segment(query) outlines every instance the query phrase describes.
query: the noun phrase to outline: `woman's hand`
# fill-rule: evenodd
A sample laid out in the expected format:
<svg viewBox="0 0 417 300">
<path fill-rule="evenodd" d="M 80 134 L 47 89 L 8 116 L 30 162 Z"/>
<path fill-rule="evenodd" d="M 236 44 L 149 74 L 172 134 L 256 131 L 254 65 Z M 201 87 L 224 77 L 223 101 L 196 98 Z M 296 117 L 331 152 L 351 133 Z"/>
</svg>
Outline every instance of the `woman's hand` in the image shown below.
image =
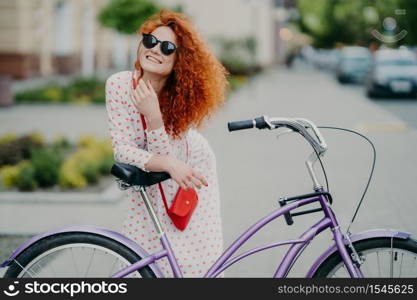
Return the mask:
<svg viewBox="0 0 417 300">
<path fill-rule="evenodd" d="M 162 115 L 160 110 L 158 98 L 156 93 L 149 81 L 146 82 L 142 79 L 140 79 L 136 88 L 131 90 L 131 97 L 134 105 L 138 110 L 140 112 L 149 120 L 162 120 Z"/>
<path fill-rule="evenodd" d="M 170 175 L 171 177 L 181 188 L 186 189 L 190 188 L 191 189 L 196 189 L 194 188 L 200 189 L 203 185 L 208 186 L 206 179 L 197 172 L 191 167 L 184 162 L 173 157 L 167 157 L 166 164 L 166 170 Z"/>
</svg>

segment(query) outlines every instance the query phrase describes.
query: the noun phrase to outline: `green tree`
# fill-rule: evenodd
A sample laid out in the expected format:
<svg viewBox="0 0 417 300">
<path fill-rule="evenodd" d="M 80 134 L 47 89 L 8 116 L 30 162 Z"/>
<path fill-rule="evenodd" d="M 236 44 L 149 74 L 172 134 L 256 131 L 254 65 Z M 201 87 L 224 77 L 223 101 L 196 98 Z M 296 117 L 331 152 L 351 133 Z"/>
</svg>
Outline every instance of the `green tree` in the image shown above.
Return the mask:
<svg viewBox="0 0 417 300">
<path fill-rule="evenodd" d="M 157 13 L 161 8 L 153 2 L 148 0 L 111 0 L 107 6 L 102 9 L 98 16 L 99 21 L 103 26 L 114 29 L 120 33 L 129 35 L 135 33 L 144 22 L 152 15 Z"/>
<path fill-rule="evenodd" d="M 392 17 L 397 21 L 396 31 L 404 29 L 408 32 L 406 37 L 398 42 L 397 45 L 406 44 L 415 45 L 417 40 L 417 6 L 413 0 L 303 0 L 297 0 L 297 6 L 300 14 L 300 18 L 298 24 L 302 31 L 312 36 L 315 46 L 320 47 L 333 47 L 335 43 L 355 44 L 367 46 L 371 41 L 379 42 L 371 33 L 374 29 L 384 34 L 387 33 L 383 25 L 385 18 Z M 403 10 L 405 14 L 399 15 L 395 13 L 399 10 Z M 391 32 L 392 35 L 397 32 Z"/>
<path fill-rule="evenodd" d="M 398 22 L 398 26 L 399 30 L 403 29 L 407 30 L 407 34 L 404 39 L 399 42 L 403 44 L 413 45 L 417 45 L 417 3 L 413 0 L 396 0 L 397 5 L 397 9 L 404 10 L 405 14 L 406 15 L 396 16 Z"/>
</svg>

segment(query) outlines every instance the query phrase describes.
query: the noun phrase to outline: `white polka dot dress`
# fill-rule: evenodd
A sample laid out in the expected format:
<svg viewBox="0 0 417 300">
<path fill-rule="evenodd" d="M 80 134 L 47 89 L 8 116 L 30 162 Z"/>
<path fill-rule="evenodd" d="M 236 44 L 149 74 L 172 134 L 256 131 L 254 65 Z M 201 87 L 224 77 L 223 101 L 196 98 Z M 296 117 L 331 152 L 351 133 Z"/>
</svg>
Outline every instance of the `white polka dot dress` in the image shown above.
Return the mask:
<svg viewBox="0 0 417 300">
<path fill-rule="evenodd" d="M 105 90 L 109 129 L 116 161 L 133 165 L 143 169 L 146 164 L 153 154 L 171 155 L 186 162 L 207 179 L 208 187 L 203 186 L 198 192 L 198 204 L 186 229 L 182 232 L 174 226 L 166 212 L 158 186 L 157 184 L 147 188 L 149 198 L 169 240 L 184 277 L 202 277 L 221 254 L 223 249 L 223 240 L 215 156 L 205 138 L 194 129 L 190 129 L 178 139 L 171 138 L 166 132 L 164 127 L 154 130 L 146 130 L 146 136 L 141 121 L 140 114 L 131 102 L 130 95 L 132 72 L 124 71 L 112 75 L 107 79 Z M 149 253 L 153 253 L 163 249 L 156 233 L 155 228 L 141 199 L 139 193 L 129 189 L 127 191 L 128 209 L 123 226 L 122 233 L 136 242 Z M 162 183 L 169 207 L 179 186 L 170 178 Z M 173 277 L 168 261 L 165 257 L 157 263 L 166 277 Z"/>
</svg>

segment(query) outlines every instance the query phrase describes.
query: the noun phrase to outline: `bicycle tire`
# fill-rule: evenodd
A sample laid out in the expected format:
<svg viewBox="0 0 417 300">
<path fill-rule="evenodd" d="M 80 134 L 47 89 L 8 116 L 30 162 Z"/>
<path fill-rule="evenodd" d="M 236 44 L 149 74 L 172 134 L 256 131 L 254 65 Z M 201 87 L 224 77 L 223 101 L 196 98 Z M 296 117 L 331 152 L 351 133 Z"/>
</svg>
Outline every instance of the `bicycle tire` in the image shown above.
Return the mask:
<svg viewBox="0 0 417 300">
<path fill-rule="evenodd" d="M 368 269 L 368 274 L 364 273 L 365 269 L 366 259 L 363 266 L 361 266 L 361 270 L 364 274 L 365 277 L 370 277 L 374 278 L 379 277 L 387 278 L 392 276 L 382 276 L 381 271 L 381 266 L 379 265 L 380 259 L 378 250 L 383 253 L 385 252 L 389 255 L 390 263 L 394 263 L 394 255 L 396 259 L 395 263 L 399 260 L 398 253 L 400 253 L 400 258 L 404 253 L 411 255 L 414 264 L 410 269 L 415 271 L 414 276 L 417 277 L 417 241 L 411 238 L 403 239 L 385 237 L 381 238 L 372 238 L 355 242 L 353 244 L 359 256 L 363 257 L 372 253 L 376 253 L 376 259 L 378 262 L 378 268 L 372 269 Z M 320 265 L 312 277 L 317 278 L 332 277 L 337 272 L 342 270 L 336 269 L 344 267 L 341 256 L 338 252 L 335 252 Z M 399 271 L 399 275 L 403 275 L 406 277 L 411 277 L 405 272 L 401 272 L 403 261 L 401 261 L 401 268 Z M 386 263 L 382 268 L 394 269 L 394 267 L 387 267 Z M 391 255 L 391 244 L 392 242 L 393 251 Z M 347 270 L 345 276 L 341 277 L 348 277 Z M 381 276 L 373 276 L 376 273 Z M 349 248 L 350 255 L 352 251 Z"/>
<path fill-rule="evenodd" d="M 28 269 L 28 266 L 35 266 L 50 255 L 56 254 L 63 249 L 70 249 L 71 252 L 84 250 L 71 246 L 83 245 L 84 249 L 89 248 L 93 249 L 93 256 L 97 249 L 104 250 L 104 253 L 112 255 L 115 258 L 114 265 L 120 256 L 126 265 L 128 263 L 132 264 L 140 260 L 140 256 L 132 250 L 118 242 L 112 239 L 92 233 L 84 232 L 70 232 L 57 234 L 42 239 L 23 251 L 11 264 L 4 275 L 5 278 L 12 278 L 23 277 L 22 270 Z M 152 278 L 157 277 L 148 265 L 128 275 L 132 275 L 140 276 L 144 278 Z M 48 275 L 47 277 L 56 277 L 60 278 L 71 277 L 78 277 L 80 276 L 66 275 L 65 274 L 58 276 L 52 276 Z M 29 272 L 30 268 L 25 273 L 31 277 L 35 277 L 33 273 Z M 99 275 L 93 277 L 108 277 Z M 77 261 L 73 269 L 76 269 Z M 38 258 L 39 262 L 35 262 Z"/>
</svg>

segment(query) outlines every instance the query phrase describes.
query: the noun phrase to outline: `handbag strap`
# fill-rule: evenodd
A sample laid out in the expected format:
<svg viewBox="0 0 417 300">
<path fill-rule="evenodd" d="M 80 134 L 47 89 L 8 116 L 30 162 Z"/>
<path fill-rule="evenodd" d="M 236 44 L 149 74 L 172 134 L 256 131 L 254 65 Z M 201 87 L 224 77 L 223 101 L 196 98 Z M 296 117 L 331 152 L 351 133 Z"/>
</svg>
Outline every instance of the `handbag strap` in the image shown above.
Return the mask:
<svg viewBox="0 0 417 300">
<path fill-rule="evenodd" d="M 163 192 L 162 184 L 160 183 L 158 183 L 159 188 L 164 204 L 166 211 L 168 211 L 168 207 L 167 202 L 164 191 Z M 146 133 L 147 126 L 144 115 L 141 112 L 140 114 L 141 120 L 144 131 L 145 136 L 145 138 L 147 134 Z M 134 72 L 132 72 L 132 84 L 134 89 L 136 89 L 137 83 L 135 79 L 134 78 Z M 188 152 L 188 146 L 187 148 L 187 154 Z"/>
</svg>

